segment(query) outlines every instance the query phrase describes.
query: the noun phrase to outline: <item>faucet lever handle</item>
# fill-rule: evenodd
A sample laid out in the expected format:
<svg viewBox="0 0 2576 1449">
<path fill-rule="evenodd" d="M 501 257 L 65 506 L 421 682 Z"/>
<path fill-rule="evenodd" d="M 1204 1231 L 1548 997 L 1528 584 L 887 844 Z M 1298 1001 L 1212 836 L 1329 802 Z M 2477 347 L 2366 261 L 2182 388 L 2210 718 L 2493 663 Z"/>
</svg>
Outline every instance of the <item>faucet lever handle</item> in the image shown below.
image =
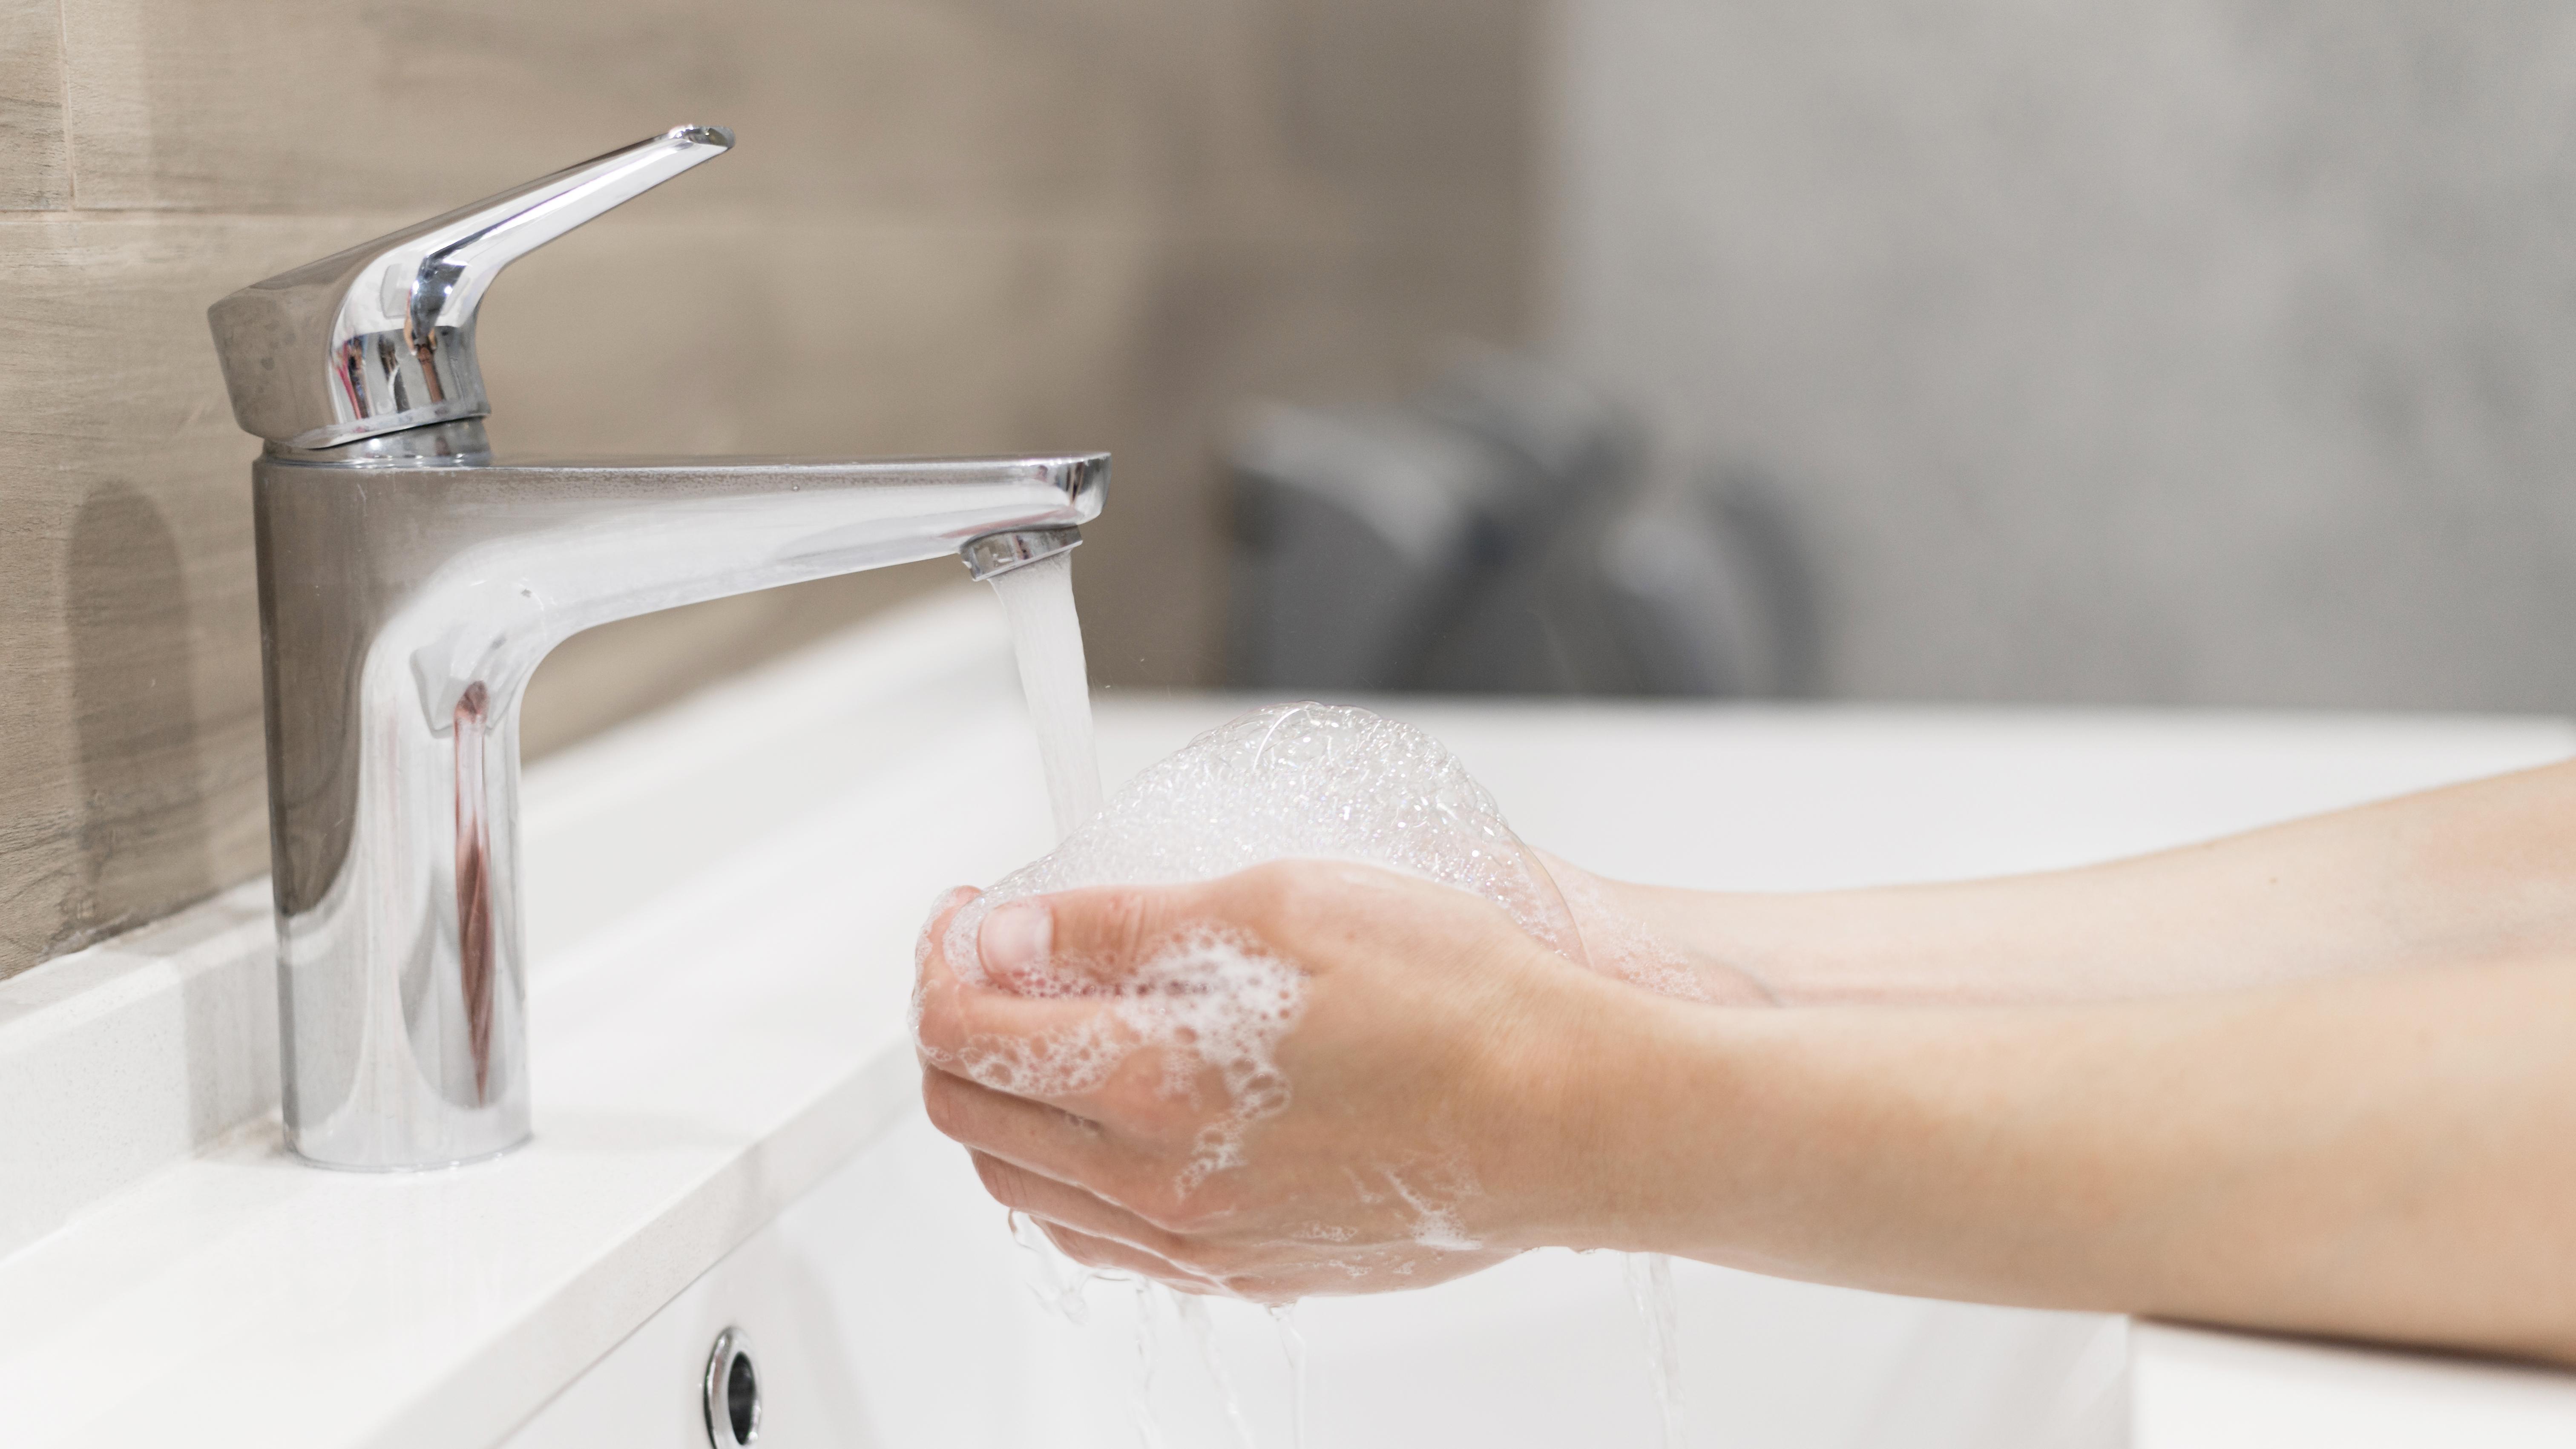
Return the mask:
<svg viewBox="0 0 2576 1449">
<path fill-rule="evenodd" d="M 315 449 L 490 412 L 473 343 L 476 308 L 495 274 L 519 256 L 733 146 L 733 134 L 721 126 L 682 126 L 242 289 L 213 304 L 208 314 L 237 420 L 245 431 L 291 449 Z"/>
</svg>

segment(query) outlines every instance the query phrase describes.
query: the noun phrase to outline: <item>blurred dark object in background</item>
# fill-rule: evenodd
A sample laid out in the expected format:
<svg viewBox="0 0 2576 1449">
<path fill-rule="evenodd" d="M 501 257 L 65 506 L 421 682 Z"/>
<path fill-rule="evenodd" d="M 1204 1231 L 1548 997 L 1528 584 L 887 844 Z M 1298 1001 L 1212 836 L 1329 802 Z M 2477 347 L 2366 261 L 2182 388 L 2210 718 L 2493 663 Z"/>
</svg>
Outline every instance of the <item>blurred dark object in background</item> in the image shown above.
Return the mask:
<svg viewBox="0 0 2576 1449">
<path fill-rule="evenodd" d="M 1755 696 L 1805 693 L 1813 685 L 1815 633 L 1804 568 L 1774 491 L 1754 478 L 1661 476 L 1634 418 L 1563 371 L 1527 356 L 1486 352 L 1465 361 L 1423 396 L 1400 408 L 1267 408 L 1243 431 L 1231 454 L 1235 551 L 1229 624 L 1229 682 L 1234 688 L 1572 695 Z"/>
</svg>

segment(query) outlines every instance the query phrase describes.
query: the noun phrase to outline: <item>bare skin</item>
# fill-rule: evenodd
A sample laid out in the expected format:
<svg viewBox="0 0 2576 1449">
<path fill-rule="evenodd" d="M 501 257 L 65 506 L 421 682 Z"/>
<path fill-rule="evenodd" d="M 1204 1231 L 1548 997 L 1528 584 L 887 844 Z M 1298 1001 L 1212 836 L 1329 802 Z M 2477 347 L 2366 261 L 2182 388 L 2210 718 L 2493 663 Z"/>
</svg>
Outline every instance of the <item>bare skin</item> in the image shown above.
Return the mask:
<svg viewBox="0 0 2576 1449">
<path fill-rule="evenodd" d="M 1419 1286 L 1539 1245 L 1658 1251 L 1805 1279 L 1954 1298 L 2127 1312 L 2576 1362 L 2576 764 L 2475 783 L 2089 870 L 1947 886 L 1762 898 L 1598 883 L 1600 894 L 1706 973 L 1721 1004 L 1748 973 L 1789 1011 L 1675 1000 L 1566 964 L 1476 898 L 1358 866 L 1290 861 L 1197 886 L 1067 892 L 981 940 L 991 988 L 964 984 L 934 948 L 922 964 L 925 1090 L 933 1121 L 972 1150 L 987 1187 L 1084 1261 L 1256 1299 Z M 970 1036 L 1057 1031 L 1104 1007 L 1085 997 L 1032 1000 L 1009 991 L 1014 951 L 1080 955 L 1106 995 L 1171 932 L 1215 921 L 1306 971 L 1308 1006 L 1278 1050 L 1291 1100 L 1247 1131 L 1244 1164 L 1182 1188 L 1192 1134 L 1218 1102 L 1168 1090 L 1160 1061 L 1134 1060 L 1081 1096 L 1041 1104 L 982 1088 L 936 1065 Z M 1389 1187 L 1389 1172 L 1452 1213 L 1426 1244 L 1420 1203 Z"/>
</svg>

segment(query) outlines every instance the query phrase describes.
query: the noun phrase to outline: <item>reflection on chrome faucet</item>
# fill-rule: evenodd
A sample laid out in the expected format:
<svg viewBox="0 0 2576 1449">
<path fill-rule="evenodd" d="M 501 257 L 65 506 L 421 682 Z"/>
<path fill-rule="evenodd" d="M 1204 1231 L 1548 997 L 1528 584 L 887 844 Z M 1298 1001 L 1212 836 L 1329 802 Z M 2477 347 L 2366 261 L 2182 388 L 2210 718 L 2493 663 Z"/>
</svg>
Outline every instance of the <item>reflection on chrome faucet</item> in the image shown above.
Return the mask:
<svg viewBox="0 0 2576 1449">
<path fill-rule="evenodd" d="M 518 708 L 528 678 L 555 643 L 594 625 L 701 600 L 957 552 L 982 576 L 1070 549 L 1106 495 L 1106 455 L 866 462 L 698 459 L 540 463 L 494 462 L 480 420 L 490 411 L 473 349 L 476 306 L 495 273 L 519 255 L 731 146 L 723 128 L 686 126 L 234 293 L 209 311 L 238 421 L 268 443 L 254 470 L 287 1138 L 298 1155 L 325 1166 L 393 1170 L 460 1163 L 506 1151 L 528 1137 L 530 1116 L 517 848 Z"/>
</svg>

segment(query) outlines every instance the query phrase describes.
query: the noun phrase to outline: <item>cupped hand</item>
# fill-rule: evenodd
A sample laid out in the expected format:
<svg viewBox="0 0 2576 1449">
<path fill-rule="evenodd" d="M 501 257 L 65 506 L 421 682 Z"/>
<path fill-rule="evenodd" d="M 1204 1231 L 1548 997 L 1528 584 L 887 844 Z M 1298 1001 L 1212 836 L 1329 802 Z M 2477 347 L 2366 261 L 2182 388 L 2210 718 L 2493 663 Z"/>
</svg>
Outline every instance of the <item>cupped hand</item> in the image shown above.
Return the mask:
<svg viewBox="0 0 2576 1449">
<path fill-rule="evenodd" d="M 968 1147 L 985 1186 L 1003 1204 L 1032 1216 L 1078 1262 L 1263 1301 L 1419 1286 L 1472 1271 L 1538 1244 L 1571 1242 L 1585 1198 L 1585 1104 L 1619 1017 L 1652 998 L 1567 964 L 1480 897 L 1382 870 L 1337 862 L 1283 861 L 1198 885 L 1087 888 L 995 907 L 968 943 L 951 930 L 969 892 L 947 901 L 925 931 L 916 1005 L 926 1104 L 937 1128 Z M 1188 952 L 1187 966 L 1233 961 L 1232 984 L 1259 983 L 1272 1041 L 1203 997 L 1205 977 L 1171 964 Z"/>
</svg>

